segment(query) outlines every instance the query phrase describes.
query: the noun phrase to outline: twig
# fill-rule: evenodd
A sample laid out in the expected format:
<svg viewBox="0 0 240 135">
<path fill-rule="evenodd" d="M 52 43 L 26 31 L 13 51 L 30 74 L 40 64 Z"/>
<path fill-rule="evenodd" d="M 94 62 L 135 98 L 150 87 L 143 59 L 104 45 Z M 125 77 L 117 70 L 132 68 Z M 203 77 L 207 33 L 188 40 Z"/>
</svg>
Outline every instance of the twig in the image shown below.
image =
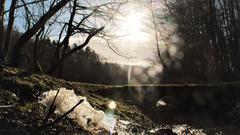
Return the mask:
<svg viewBox="0 0 240 135">
<path fill-rule="evenodd" d="M 14 104 L 12 105 L 1 105 L 0 108 L 9 108 L 14 106 Z"/>
<path fill-rule="evenodd" d="M 52 122 L 46 125 L 45 127 L 51 126 L 58 122 L 65 117 L 70 113 L 73 111 L 74 111 L 75 108 L 85 100 L 83 99 L 81 99 L 77 104 L 64 114 L 56 119 Z"/>
<path fill-rule="evenodd" d="M 48 119 L 53 112 L 54 114 L 54 112 L 56 108 L 56 104 L 55 106 L 54 103 L 60 90 L 59 88 L 51 104 L 47 115 L 44 120 L 43 125 L 45 125 Z"/>
<path fill-rule="evenodd" d="M 47 128 L 52 126 L 57 123 L 65 117 L 70 113 L 73 111 L 74 111 L 75 108 L 85 100 L 83 99 L 81 99 L 77 104 L 64 114 L 56 119 L 52 122 L 44 125 L 42 126 L 37 130 L 33 132 L 32 133 L 32 134 L 36 134 L 36 132 L 39 132 Z"/>
</svg>

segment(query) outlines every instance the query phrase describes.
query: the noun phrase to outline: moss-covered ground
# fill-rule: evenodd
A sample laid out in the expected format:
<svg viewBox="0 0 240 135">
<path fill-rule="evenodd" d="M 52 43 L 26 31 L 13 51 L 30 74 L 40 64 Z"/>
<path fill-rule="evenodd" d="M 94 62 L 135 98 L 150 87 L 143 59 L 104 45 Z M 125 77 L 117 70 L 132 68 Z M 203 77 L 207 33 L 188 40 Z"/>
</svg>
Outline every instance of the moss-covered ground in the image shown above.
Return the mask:
<svg viewBox="0 0 240 135">
<path fill-rule="evenodd" d="M 120 86 L 111 86 L 90 84 L 74 82 L 70 82 L 45 75 L 38 74 L 34 74 L 15 68 L 10 67 L 2 66 L 0 70 L 0 126 L 0 134 L 54 134 L 58 133 L 65 134 L 89 134 L 74 123 L 72 119 L 66 118 L 57 123 L 52 126 L 40 131 L 38 130 L 41 126 L 47 114 L 48 110 L 44 105 L 38 103 L 38 98 L 43 92 L 62 87 L 69 89 L 74 89 L 76 93 L 81 95 L 86 96 L 91 105 L 97 109 L 106 110 L 106 105 L 111 99 L 102 97 L 96 94 L 96 91 L 101 90 L 117 87 Z M 119 119 L 135 122 L 132 129 L 138 132 L 149 129 L 154 125 L 151 120 L 146 117 L 137 107 L 130 105 L 124 103 L 116 102 L 118 107 L 115 112 Z M 55 113 L 49 120 L 48 122 L 53 121 L 57 116 Z"/>
</svg>

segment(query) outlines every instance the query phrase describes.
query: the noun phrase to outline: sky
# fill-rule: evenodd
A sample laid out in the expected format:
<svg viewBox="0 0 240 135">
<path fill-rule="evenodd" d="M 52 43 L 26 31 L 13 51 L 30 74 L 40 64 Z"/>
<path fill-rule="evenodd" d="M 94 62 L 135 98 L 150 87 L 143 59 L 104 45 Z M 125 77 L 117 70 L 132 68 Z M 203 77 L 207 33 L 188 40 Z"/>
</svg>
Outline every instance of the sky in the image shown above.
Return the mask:
<svg viewBox="0 0 240 135">
<path fill-rule="evenodd" d="M 155 60 L 155 56 L 156 52 L 154 34 L 152 29 L 152 25 L 151 18 L 149 18 L 150 14 L 148 9 L 142 4 L 130 3 L 131 4 L 126 4 L 120 8 L 120 14 L 117 14 L 113 17 L 117 20 L 113 22 L 115 23 L 110 23 L 106 24 L 105 29 L 112 34 L 113 34 L 119 37 L 111 40 L 111 45 L 108 45 L 106 41 L 100 40 L 95 38 L 90 41 L 89 46 L 104 59 L 104 61 L 115 63 L 131 65 L 136 65 L 147 66 L 151 64 Z M 174 30 L 165 23 L 161 23 L 161 27 L 164 32 L 170 33 Z M 70 38 L 70 44 L 76 43 L 80 42 L 81 39 L 77 37 Z M 15 25 L 17 28 L 21 28 L 21 21 L 17 21 Z M 11 0 L 6 0 L 6 8 L 8 9 L 10 5 Z M 95 3 L 99 4 L 101 2 L 97 0 L 91 0 Z M 164 45 L 163 48 L 164 51 Z"/>
<path fill-rule="evenodd" d="M 156 48 L 155 37 L 151 15 L 149 8 L 142 4 L 131 3 L 123 6 L 121 11 L 121 15 L 115 17 L 119 20 L 115 24 L 111 26 L 106 28 L 114 34 L 122 37 L 114 40 L 114 45 L 117 49 L 120 54 L 127 57 L 123 57 L 118 55 L 110 49 L 107 45 L 103 43 L 99 44 L 94 42 L 90 45 L 96 52 L 105 57 L 108 61 L 116 63 L 120 63 L 124 64 L 133 65 L 150 66 L 156 59 Z M 158 23 L 158 28 L 162 35 L 167 36 L 171 34 L 175 31 L 176 26 L 164 19 L 160 19 L 161 23 Z M 173 45 L 169 45 L 170 50 L 169 50 L 172 55 L 175 55 L 178 51 L 176 47 L 172 44 Z M 160 11 L 159 15 L 163 13 L 163 7 L 157 5 L 157 7 L 153 7 L 153 9 Z M 160 48 L 162 52 L 166 51 L 166 47 L 163 42 L 160 42 Z M 178 37 L 173 35 L 172 40 L 174 42 L 178 42 Z"/>
<path fill-rule="evenodd" d="M 120 9 L 119 14 L 117 13 L 114 17 L 114 23 L 109 23 L 105 26 L 105 30 L 117 37 L 111 40 L 110 48 L 106 41 L 100 41 L 96 39 L 91 40 L 89 46 L 93 49 L 108 62 L 123 64 L 130 65 L 137 65 L 146 66 L 150 65 L 155 58 L 154 54 L 154 50 L 152 33 L 146 25 L 150 23 L 148 18 L 149 14 L 144 6 L 134 3 L 130 3 L 128 4 L 124 4 Z M 78 38 L 73 38 L 70 42 L 77 42 Z"/>
</svg>

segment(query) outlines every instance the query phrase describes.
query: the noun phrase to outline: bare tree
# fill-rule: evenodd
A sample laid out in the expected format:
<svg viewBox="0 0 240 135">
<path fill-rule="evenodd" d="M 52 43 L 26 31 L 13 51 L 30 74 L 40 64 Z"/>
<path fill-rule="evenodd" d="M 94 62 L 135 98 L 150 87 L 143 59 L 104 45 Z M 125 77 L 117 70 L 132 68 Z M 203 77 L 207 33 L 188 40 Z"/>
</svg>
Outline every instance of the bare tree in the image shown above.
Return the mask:
<svg viewBox="0 0 240 135">
<path fill-rule="evenodd" d="M 87 26 L 87 24 L 85 24 L 88 18 L 92 16 L 95 12 L 99 12 L 98 9 L 101 6 L 96 7 L 92 12 L 85 16 L 84 14 L 83 18 L 80 21 L 76 22 L 76 18 L 75 20 L 78 11 L 81 10 L 82 10 L 83 7 L 78 4 L 77 0 L 74 0 L 72 7 L 70 16 L 69 20 L 63 27 L 61 32 L 59 36 L 59 40 L 58 42 L 56 51 L 50 67 L 48 71 L 48 74 L 53 74 L 57 69 L 59 75 L 64 65 L 64 60 L 72 54 L 79 50 L 83 48 L 88 44 L 91 39 L 101 31 L 102 31 L 104 27 L 96 28 Z M 77 46 L 69 51 L 66 50 L 69 48 L 69 41 L 70 37 L 78 33 L 79 33 L 88 34 L 87 38 L 85 40 L 82 44 Z M 65 28 L 67 28 L 65 36 L 61 42 L 60 40 L 62 37 L 62 32 L 63 32 Z"/>
<path fill-rule="evenodd" d="M 153 8 L 154 3 L 153 2 L 152 0 L 149 0 L 149 8 L 151 16 L 153 27 L 154 35 L 155 39 L 155 43 L 157 52 L 157 56 L 159 56 L 157 58 L 160 63 L 164 66 L 164 69 L 167 69 L 167 66 L 166 66 L 161 53 L 160 50 L 160 46 L 159 42 L 160 40 L 161 32 L 159 37 L 159 32 L 157 22 L 156 15 L 153 13 L 155 12 Z"/>
<path fill-rule="evenodd" d="M 18 66 L 19 64 L 22 50 L 27 41 L 33 37 L 45 24 L 49 19 L 69 2 L 71 1 L 69 0 L 62 0 L 58 2 L 58 3 L 54 5 L 55 1 L 53 2 L 51 6 L 52 6 L 36 23 L 19 38 L 14 47 L 13 50 L 10 63 L 13 66 Z"/>
<path fill-rule="evenodd" d="M 104 26 L 97 26 L 97 22 L 93 23 L 93 19 L 96 19 L 97 17 L 104 18 L 108 21 L 112 19 L 114 14 L 110 14 L 103 9 L 100 8 L 106 8 L 106 10 L 111 10 L 115 12 L 117 12 L 120 6 L 127 2 L 117 2 L 119 3 L 113 2 L 105 3 L 88 7 L 80 5 L 77 0 L 74 0 L 71 6 L 70 5 L 71 9 L 70 16 L 68 22 L 64 23 L 64 24 L 58 38 L 56 50 L 52 61 L 50 67 L 46 73 L 51 74 L 56 73 L 56 75 L 60 75 L 64 64 L 64 60 L 79 50 L 83 49 L 84 47 L 88 45 L 88 44 L 92 38 L 97 36 L 101 32 L 102 36 L 98 36 L 98 37 L 102 38 L 106 36 L 102 31 L 104 28 Z M 70 38 L 77 34 L 81 34 L 84 39 L 85 40 L 81 43 L 72 48 L 71 49 L 70 44 L 69 42 Z M 84 12 L 85 9 L 88 12 Z M 77 18 L 81 18 L 80 20 Z M 66 31 L 66 33 L 63 32 Z"/>
<path fill-rule="evenodd" d="M 198 57 L 198 61 L 201 61 L 198 67 L 200 72 L 206 72 L 209 77 L 211 78 L 220 79 L 218 78 L 226 79 L 226 76 L 237 77 L 240 72 L 240 64 L 239 59 L 240 55 L 239 42 L 240 36 L 239 38 L 240 24 L 239 26 L 240 16 L 239 8 L 240 2 L 237 0 L 196 0 L 178 1 L 174 1 L 168 0 L 168 4 L 167 6 L 171 14 L 175 21 L 178 25 L 178 33 L 185 42 L 185 48 L 188 48 L 190 50 L 199 52 L 191 57 Z"/>
</svg>

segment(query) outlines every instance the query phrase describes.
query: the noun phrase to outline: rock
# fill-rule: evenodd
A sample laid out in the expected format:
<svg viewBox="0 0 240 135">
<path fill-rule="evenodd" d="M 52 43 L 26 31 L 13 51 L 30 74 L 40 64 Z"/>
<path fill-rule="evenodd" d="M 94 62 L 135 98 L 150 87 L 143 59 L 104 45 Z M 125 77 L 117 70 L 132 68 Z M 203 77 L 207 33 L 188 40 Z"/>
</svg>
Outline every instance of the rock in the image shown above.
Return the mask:
<svg viewBox="0 0 240 135">
<path fill-rule="evenodd" d="M 170 96 L 167 96 L 163 97 L 157 101 L 156 106 L 158 110 L 174 110 L 178 108 L 178 103 L 177 99 L 173 98 L 175 97 Z"/>
</svg>

